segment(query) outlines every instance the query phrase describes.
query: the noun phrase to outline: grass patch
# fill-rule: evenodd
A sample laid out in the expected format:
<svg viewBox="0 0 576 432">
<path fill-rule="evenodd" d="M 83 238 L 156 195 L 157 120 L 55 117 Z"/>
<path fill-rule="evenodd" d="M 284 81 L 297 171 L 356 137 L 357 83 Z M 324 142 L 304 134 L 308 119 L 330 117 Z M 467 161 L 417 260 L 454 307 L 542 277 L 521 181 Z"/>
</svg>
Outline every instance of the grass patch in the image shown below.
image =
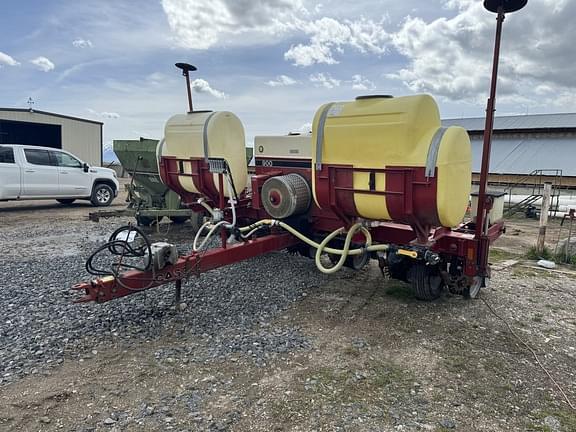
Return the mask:
<svg viewBox="0 0 576 432">
<path fill-rule="evenodd" d="M 369 404 L 374 400 L 387 394 L 398 395 L 409 394 L 408 390 L 415 379 L 414 375 L 408 370 L 395 363 L 377 361 L 370 364 L 365 365 L 362 371 L 351 368 L 340 368 L 320 367 L 302 374 L 297 379 L 300 389 L 295 393 L 300 394 L 306 394 L 308 399 L 314 400 L 314 405 L 358 403 L 362 405 Z M 286 406 L 282 409 L 289 413 L 297 412 L 304 408 L 313 408 L 303 405 L 301 401 L 295 401 L 292 407 Z"/>
<path fill-rule="evenodd" d="M 387 296 L 393 297 L 399 300 L 407 300 L 414 299 L 414 294 L 410 285 L 396 280 L 392 279 L 387 281 L 387 286 L 385 292 Z"/>
<path fill-rule="evenodd" d="M 567 264 L 572 266 L 576 266 L 576 255 L 568 255 L 567 257 L 563 251 L 554 254 L 552 250 L 545 246 L 542 252 L 538 252 L 536 246 L 531 246 L 525 255 L 527 259 L 534 260 L 538 260 L 542 259 L 557 262 L 555 263 Z"/>
<path fill-rule="evenodd" d="M 381 366 L 374 369 L 373 376 L 371 380 L 374 385 L 379 388 L 394 386 L 402 387 L 408 383 L 412 382 L 414 379 L 411 373 L 399 366 L 389 363 Z"/>
<path fill-rule="evenodd" d="M 490 250 L 489 255 L 489 259 L 493 261 L 503 261 L 518 258 L 519 256 L 518 254 L 502 249 L 491 247 Z"/>
<path fill-rule="evenodd" d="M 558 419 L 561 425 L 561 430 L 566 431 L 576 431 L 576 412 L 565 409 L 559 410 L 543 410 L 533 416 L 533 417 L 538 423 L 532 421 L 527 425 L 529 431 L 552 432 L 552 429 L 543 423 L 544 419 L 549 416 Z"/>
<path fill-rule="evenodd" d="M 530 247 L 526 254 L 526 258 L 530 259 L 531 260 L 539 260 L 541 259 L 554 261 L 554 256 L 552 252 L 546 245 L 540 253 L 537 249 L 536 246 L 531 246 L 533 247 Z"/>
<path fill-rule="evenodd" d="M 529 268 L 525 268 L 521 267 L 513 270 L 511 275 L 514 277 L 526 278 L 527 277 L 537 277 L 547 279 L 559 279 L 559 274 L 547 271 L 543 267 L 542 270 L 533 270 Z M 530 298 L 527 298 L 527 301 L 534 303 L 539 303 Z"/>
<path fill-rule="evenodd" d="M 535 277 L 540 275 L 540 273 L 534 270 L 520 267 L 514 267 L 512 271 L 512 276 L 517 277 Z"/>
<path fill-rule="evenodd" d="M 567 264 L 572 266 L 576 266 L 576 255 L 568 255 L 567 257 L 564 251 L 561 251 L 556 254 L 555 259 L 556 262 L 559 263 Z"/>
</svg>

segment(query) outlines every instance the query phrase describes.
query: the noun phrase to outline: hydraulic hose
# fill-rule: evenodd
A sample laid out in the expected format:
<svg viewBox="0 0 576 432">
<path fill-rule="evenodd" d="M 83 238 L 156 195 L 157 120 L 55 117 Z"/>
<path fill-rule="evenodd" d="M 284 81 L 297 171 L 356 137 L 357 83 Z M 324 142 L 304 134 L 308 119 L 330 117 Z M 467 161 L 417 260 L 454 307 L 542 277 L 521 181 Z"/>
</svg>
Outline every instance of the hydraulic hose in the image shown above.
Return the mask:
<svg viewBox="0 0 576 432">
<path fill-rule="evenodd" d="M 215 215 L 215 211 L 200 198 L 197 202 L 201 205 L 209 212 L 213 219 L 204 223 L 198 231 L 195 236 L 193 244 L 193 251 L 201 250 L 206 244 L 219 227 L 224 227 L 230 229 L 235 228 L 236 224 L 236 219 L 235 200 L 232 194 L 234 187 L 230 178 L 230 174 L 226 173 L 227 188 L 229 197 L 228 201 L 231 207 L 232 217 L 232 224 L 224 220 L 220 221 L 213 225 Z M 200 236 L 207 228 L 210 228 L 204 239 L 200 245 L 197 244 Z"/>
<path fill-rule="evenodd" d="M 388 250 L 388 245 L 372 245 L 372 238 L 370 232 L 359 223 L 352 226 L 350 230 L 348 231 L 343 249 L 338 249 L 327 247 L 327 244 L 337 236 L 345 231 L 343 227 L 329 234 L 320 244 L 304 235 L 289 225 L 281 221 L 269 219 L 264 219 L 245 227 L 239 228 L 240 232 L 254 231 L 258 227 L 265 225 L 281 227 L 305 243 L 316 249 L 315 260 L 315 264 L 320 271 L 327 274 L 333 273 L 341 269 L 347 257 L 352 256 L 360 255 L 365 253 Z M 340 259 L 336 265 L 330 268 L 324 267 L 319 259 L 323 252 L 336 255 L 340 255 Z M 353 237 L 358 231 L 362 232 L 366 239 L 366 246 L 362 248 L 349 249 Z"/>
<path fill-rule="evenodd" d="M 322 242 L 318 243 L 298 231 L 289 225 L 281 221 L 270 219 L 264 219 L 249 225 L 238 229 L 244 239 L 251 237 L 255 232 L 263 226 L 279 226 L 310 246 L 316 248 L 315 259 L 315 264 L 320 271 L 326 274 L 334 273 L 341 269 L 345 262 L 348 256 L 355 256 L 377 251 L 384 251 L 388 249 L 388 245 L 372 245 L 372 238 L 370 232 L 362 224 L 358 223 L 354 225 L 348 230 L 344 243 L 343 249 L 337 249 L 326 246 L 336 237 L 345 232 L 344 228 L 337 229 L 324 238 Z M 235 201 L 232 195 L 234 187 L 228 172 L 226 176 L 227 188 L 232 215 L 232 223 L 222 220 L 214 224 L 214 219 L 217 213 L 206 203 L 202 199 L 198 200 L 198 204 L 202 205 L 212 216 L 212 220 L 205 222 L 196 233 L 193 244 L 193 251 L 202 250 L 209 240 L 220 227 L 231 229 L 236 227 L 236 216 Z M 333 266 L 328 268 L 323 265 L 321 261 L 321 254 L 326 253 L 340 256 L 338 262 Z M 362 232 L 365 238 L 365 246 L 361 248 L 349 249 L 353 238 L 358 232 Z M 206 229 L 209 229 L 203 241 L 198 245 L 199 239 Z"/>
<path fill-rule="evenodd" d="M 205 202 L 205 198 L 201 198 L 197 200 L 197 204 L 198 204 L 205 208 L 211 216 L 211 217 L 215 217 L 215 214 L 213 209 Z"/>
<path fill-rule="evenodd" d="M 326 246 L 331 240 L 344 231 L 344 227 L 336 230 L 327 236 L 320 244 L 316 250 L 315 259 L 315 264 L 320 271 L 326 274 L 334 273 L 341 269 L 345 262 L 349 254 L 350 244 L 354 235 L 359 231 L 363 233 L 366 239 L 366 247 L 360 250 L 364 253 L 368 253 L 367 251 L 371 244 L 371 236 L 368 230 L 360 224 L 356 224 L 351 227 L 346 236 L 344 246 L 342 250 L 342 253 L 337 263 L 333 266 L 329 268 L 323 266 L 320 258 Z"/>
<path fill-rule="evenodd" d="M 194 239 L 193 246 L 193 251 L 197 251 L 202 249 L 218 228 L 229 224 L 225 221 L 221 221 L 212 226 L 212 221 L 208 221 L 203 224 L 196 234 Z M 197 246 L 197 243 L 203 231 L 210 227 L 210 229 L 206 235 L 200 246 Z"/>
</svg>

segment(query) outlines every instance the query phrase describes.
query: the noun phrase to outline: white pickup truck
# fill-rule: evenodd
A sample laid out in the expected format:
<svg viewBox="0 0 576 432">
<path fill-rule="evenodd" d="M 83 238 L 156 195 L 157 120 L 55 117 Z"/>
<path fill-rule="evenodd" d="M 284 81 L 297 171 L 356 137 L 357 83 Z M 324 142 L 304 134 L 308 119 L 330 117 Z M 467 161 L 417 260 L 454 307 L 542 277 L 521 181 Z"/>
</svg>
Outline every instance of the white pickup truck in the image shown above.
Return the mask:
<svg viewBox="0 0 576 432">
<path fill-rule="evenodd" d="M 70 204 L 77 199 L 88 200 L 95 206 L 108 206 L 118 194 L 119 184 L 114 171 L 107 168 L 91 167 L 66 151 L 46 147 L 6 144 L 0 144 L 0 201 L 38 199 L 54 199 L 63 204 Z"/>
</svg>

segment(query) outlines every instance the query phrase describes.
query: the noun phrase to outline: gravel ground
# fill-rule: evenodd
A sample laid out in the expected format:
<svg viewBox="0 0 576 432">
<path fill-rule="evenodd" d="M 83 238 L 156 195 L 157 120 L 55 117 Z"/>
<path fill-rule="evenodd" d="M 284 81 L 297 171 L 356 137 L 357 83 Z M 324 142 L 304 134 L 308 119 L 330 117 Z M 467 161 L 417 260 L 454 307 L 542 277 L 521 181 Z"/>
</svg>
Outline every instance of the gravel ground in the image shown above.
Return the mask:
<svg viewBox="0 0 576 432">
<path fill-rule="evenodd" d="M 316 270 L 311 260 L 279 252 L 216 270 L 191 279 L 183 285 L 183 301 L 190 306 L 183 311 L 174 311 L 172 286 L 161 287 L 123 299 L 102 304 L 77 305 L 71 302 L 79 295 L 69 290 L 72 285 L 88 278 L 84 265 L 85 259 L 115 229 L 123 225 L 124 221 L 110 220 L 105 225 L 74 223 L 52 230 L 46 239 L 44 230 L 25 227 L 0 234 L 0 241 L 6 244 L 18 243 L 12 251 L 0 258 L 0 266 L 3 270 L 0 292 L 0 309 L 3 313 L 0 329 L 0 386 L 27 375 L 37 374 L 42 367 L 62 363 L 66 358 L 83 357 L 88 353 L 112 342 L 138 343 L 157 337 L 167 329 L 186 322 L 177 331 L 197 335 L 216 346 L 203 352 L 191 348 L 198 360 L 224 357 L 233 352 L 249 352 L 260 365 L 269 354 L 309 346 L 306 340 L 293 328 L 253 331 L 254 324 L 264 324 L 303 295 L 303 288 L 317 285 L 324 279 Z M 171 350 L 157 353 L 158 358 L 166 357 Z M 167 240 L 175 240 L 173 232 L 168 234 Z M 161 234 L 151 232 L 154 237 L 167 238 Z"/>
<path fill-rule="evenodd" d="M 509 331 L 505 323 L 490 312 L 484 299 L 532 349 L 573 402 L 576 398 L 576 284 L 574 269 L 563 268 L 558 272 L 535 270 L 519 255 L 533 242 L 537 227 L 531 221 L 509 222 L 509 232 L 494 249 L 493 261 L 520 260 L 518 265 L 494 272 L 492 287 L 482 293 L 482 300 L 468 301 L 447 294 L 434 303 L 417 302 L 405 284 L 383 280 L 375 263 L 360 272 L 343 271 L 329 278 L 319 273 L 311 260 L 277 252 L 205 274 L 186 283 L 183 290 L 184 311 L 174 310 L 172 286 L 158 288 L 104 304 L 71 304 L 76 295 L 69 287 L 88 278 L 83 265 L 88 254 L 126 220 L 112 219 L 97 224 L 85 222 L 87 213 L 93 209 L 80 203 L 67 209 L 55 204 L 19 204 L 0 207 L 0 241 L 9 252 L 0 257 L 3 273 L 0 288 L 0 431 L 272 431 L 539 431 L 576 432 L 576 415 L 535 361 L 531 353 Z M 186 226 L 166 232 L 152 234 L 176 243 L 184 250 L 189 247 L 191 233 Z M 554 225 L 549 238 L 555 238 Z"/>
</svg>

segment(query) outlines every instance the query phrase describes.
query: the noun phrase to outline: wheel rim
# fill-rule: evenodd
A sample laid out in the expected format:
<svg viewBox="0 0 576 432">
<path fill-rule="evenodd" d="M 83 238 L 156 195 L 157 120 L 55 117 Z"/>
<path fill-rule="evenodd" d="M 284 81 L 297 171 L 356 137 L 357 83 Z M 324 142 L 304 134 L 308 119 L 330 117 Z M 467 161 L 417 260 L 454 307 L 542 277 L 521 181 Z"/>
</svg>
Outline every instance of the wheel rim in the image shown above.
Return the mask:
<svg viewBox="0 0 576 432">
<path fill-rule="evenodd" d="M 110 199 L 111 195 L 109 191 L 106 189 L 99 189 L 96 193 L 96 198 L 99 203 L 107 203 Z"/>
<path fill-rule="evenodd" d="M 480 290 L 484 283 L 484 278 L 480 276 L 475 276 L 468 290 L 468 297 L 473 299 L 477 297 L 480 291 Z"/>
<path fill-rule="evenodd" d="M 370 257 L 368 253 L 366 251 L 365 253 L 358 255 L 352 257 L 352 268 L 356 270 L 360 270 L 361 269 L 367 265 Z"/>
</svg>

